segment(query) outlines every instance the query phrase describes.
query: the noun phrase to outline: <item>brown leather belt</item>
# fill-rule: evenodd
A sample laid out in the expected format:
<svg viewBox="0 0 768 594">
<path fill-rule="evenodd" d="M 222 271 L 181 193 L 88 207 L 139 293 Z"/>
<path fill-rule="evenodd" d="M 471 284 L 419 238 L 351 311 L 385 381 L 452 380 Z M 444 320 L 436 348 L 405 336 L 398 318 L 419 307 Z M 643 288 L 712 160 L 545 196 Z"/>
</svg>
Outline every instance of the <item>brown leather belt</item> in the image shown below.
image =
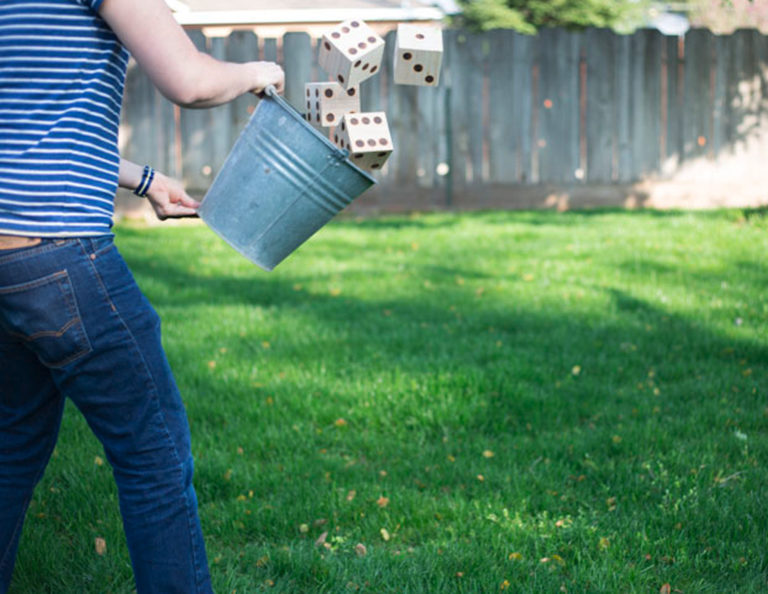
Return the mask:
<svg viewBox="0 0 768 594">
<path fill-rule="evenodd" d="M 35 246 L 41 242 L 40 238 L 23 237 L 19 236 L 4 235 L 0 235 L 0 250 L 7 250 Z"/>
</svg>

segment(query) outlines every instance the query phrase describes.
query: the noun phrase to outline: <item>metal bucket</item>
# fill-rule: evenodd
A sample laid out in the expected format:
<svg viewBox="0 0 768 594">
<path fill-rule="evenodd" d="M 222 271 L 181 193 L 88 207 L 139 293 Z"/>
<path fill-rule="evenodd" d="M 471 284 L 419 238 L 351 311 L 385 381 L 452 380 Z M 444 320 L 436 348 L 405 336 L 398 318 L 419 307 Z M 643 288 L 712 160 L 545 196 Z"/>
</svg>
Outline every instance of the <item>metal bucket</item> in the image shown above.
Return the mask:
<svg viewBox="0 0 768 594">
<path fill-rule="evenodd" d="M 348 152 L 338 148 L 316 130 L 270 86 L 252 115 L 206 194 L 198 211 L 199 215 L 209 227 L 244 256 L 266 270 L 271 270 L 356 198 L 376 182 L 374 178 L 348 160 Z"/>
</svg>

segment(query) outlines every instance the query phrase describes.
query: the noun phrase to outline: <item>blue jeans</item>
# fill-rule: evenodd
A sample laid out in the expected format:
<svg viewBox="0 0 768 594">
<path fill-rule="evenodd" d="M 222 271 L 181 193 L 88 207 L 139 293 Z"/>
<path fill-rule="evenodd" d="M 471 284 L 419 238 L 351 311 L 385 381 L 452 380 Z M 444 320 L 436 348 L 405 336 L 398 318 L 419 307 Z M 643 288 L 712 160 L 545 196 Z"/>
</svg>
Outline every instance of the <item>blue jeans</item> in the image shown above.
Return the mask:
<svg viewBox="0 0 768 594">
<path fill-rule="evenodd" d="M 183 404 L 161 345 L 159 318 L 139 289 L 109 236 L 92 239 L 48 239 L 33 247 L 0 251 L 0 594 L 9 587 L 24 517 L 34 488 L 41 477 L 55 445 L 66 397 L 72 399 L 103 446 L 118 488 L 120 506 L 138 593 L 212 593 L 192 478 L 193 470 L 188 424 Z"/>
</svg>

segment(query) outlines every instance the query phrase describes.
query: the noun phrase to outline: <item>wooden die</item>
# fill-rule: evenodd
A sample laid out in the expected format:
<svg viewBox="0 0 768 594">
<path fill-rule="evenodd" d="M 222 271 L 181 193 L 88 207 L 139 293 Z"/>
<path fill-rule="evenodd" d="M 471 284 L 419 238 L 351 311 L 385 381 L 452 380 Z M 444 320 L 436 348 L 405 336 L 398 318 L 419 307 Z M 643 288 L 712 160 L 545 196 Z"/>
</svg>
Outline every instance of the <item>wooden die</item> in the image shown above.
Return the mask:
<svg viewBox="0 0 768 594">
<path fill-rule="evenodd" d="M 400 24 L 398 27 L 394 58 L 394 81 L 398 84 L 411 85 L 434 86 L 438 85 L 443 52 L 442 29 L 420 25 Z"/>
<path fill-rule="evenodd" d="M 320 83 L 306 83 L 305 88 L 305 96 L 307 104 L 306 118 L 310 123 L 321 126 L 328 127 L 337 125 L 346 113 L 360 112 L 359 87 L 353 86 L 346 90 L 337 82 L 322 82 Z"/>
<path fill-rule="evenodd" d="M 341 125 L 335 129 L 334 140 L 336 144 L 350 152 L 350 160 L 355 164 L 364 169 L 373 170 L 381 169 L 393 150 L 391 137 L 385 113 L 381 112 L 371 112 L 356 114 L 346 114 L 342 120 Z"/>
<path fill-rule="evenodd" d="M 380 67 L 385 45 L 384 40 L 378 35 L 362 20 L 350 20 L 340 24 L 333 30 L 323 35 L 318 60 L 321 67 L 336 81 L 346 89 L 357 85 L 377 72 Z"/>
</svg>

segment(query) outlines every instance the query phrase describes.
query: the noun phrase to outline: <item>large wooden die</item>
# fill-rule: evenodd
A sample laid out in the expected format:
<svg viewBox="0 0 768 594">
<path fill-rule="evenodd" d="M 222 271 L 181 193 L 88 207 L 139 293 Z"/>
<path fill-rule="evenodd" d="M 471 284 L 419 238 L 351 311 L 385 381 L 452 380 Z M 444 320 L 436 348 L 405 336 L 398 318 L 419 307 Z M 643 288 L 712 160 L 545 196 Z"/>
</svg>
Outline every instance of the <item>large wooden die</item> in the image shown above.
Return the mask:
<svg viewBox="0 0 768 594">
<path fill-rule="evenodd" d="M 338 125 L 346 113 L 360 112 L 360 104 L 359 87 L 355 86 L 345 89 L 337 82 L 322 82 L 320 83 L 306 83 L 305 88 L 305 95 L 307 107 L 306 117 L 309 122 L 316 125 L 327 127 Z"/>
<path fill-rule="evenodd" d="M 350 160 L 361 168 L 369 170 L 380 170 L 392 152 L 393 146 L 385 112 L 368 112 L 370 113 L 346 114 L 335 131 L 334 140 L 337 145 L 348 150 L 350 154 Z"/>
<path fill-rule="evenodd" d="M 385 41 L 377 34 L 363 20 L 350 20 L 340 24 L 333 30 L 323 35 L 318 58 L 319 64 L 331 77 L 345 88 L 349 88 L 356 85 L 373 75 L 379 70 L 385 47 Z"/>
<path fill-rule="evenodd" d="M 397 34 L 394 58 L 394 80 L 396 84 L 411 85 L 438 86 L 443 53 L 442 29 L 422 25 L 404 24 L 399 24 Z"/>
</svg>

